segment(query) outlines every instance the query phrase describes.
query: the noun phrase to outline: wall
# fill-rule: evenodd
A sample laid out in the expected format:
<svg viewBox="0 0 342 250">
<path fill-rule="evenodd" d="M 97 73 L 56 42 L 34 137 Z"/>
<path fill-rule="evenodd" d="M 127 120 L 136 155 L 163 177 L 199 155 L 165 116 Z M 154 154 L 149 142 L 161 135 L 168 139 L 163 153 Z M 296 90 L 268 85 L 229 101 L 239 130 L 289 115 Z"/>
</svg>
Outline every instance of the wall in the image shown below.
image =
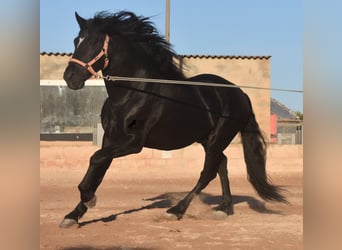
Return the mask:
<svg viewBox="0 0 342 250">
<path fill-rule="evenodd" d="M 121 167 L 135 167 L 140 168 L 167 167 L 178 166 L 187 167 L 192 166 L 201 170 L 203 165 L 204 153 L 202 146 L 199 144 L 194 144 L 190 146 L 182 149 L 167 152 L 153 149 L 144 148 L 142 152 L 115 159 L 113 165 Z M 41 142 L 40 143 L 40 168 L 48 167 L 86 169 L 88 165 L 90 156 L 99 148 L 97 146 L 93 146 L 91 142 Z M 303 158 L 303 145 L 288 145 L 270 144 L 267 151 L 268 165 L 273 168 L 285 166 L 286 167 L 298 166 L 302 166 Z M 245 165 L 243 157 L 243 150 L 241 144 L 231 144 L 224 152 L 228 157 L 230 166 L 234 168 L 245 169 Z"/>
<path fill-rule="evenodd" d="M 105 99 L 108 95 L 104 86 L 87 86 L 81 90 L 75 91 L 70 89 L 66 86 L 41 86 L 40 89 L 40 134 L 61 133 L 92 133 L 94 125 L 100 122 L 100 116 L 101 108 Z"/>
<path fill-rule="evenodd" d="M 66 67 L 68 63 L 70 56 L 69 54 L 48 54 L 42 53 L 44 54 L 40 54 L 40 79 L 43 80 L 58 80 L 63 79 L 63 74 Z"/>
</svg>

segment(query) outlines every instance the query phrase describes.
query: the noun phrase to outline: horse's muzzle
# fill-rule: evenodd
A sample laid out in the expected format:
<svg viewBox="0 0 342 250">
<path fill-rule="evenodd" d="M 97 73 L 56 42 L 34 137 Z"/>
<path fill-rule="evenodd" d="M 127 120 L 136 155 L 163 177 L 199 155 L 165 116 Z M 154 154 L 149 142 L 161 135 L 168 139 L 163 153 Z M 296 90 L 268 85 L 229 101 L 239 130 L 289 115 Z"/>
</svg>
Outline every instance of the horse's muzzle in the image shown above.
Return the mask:
<svg viewBox="0 0 342 250">
<path fill-rule="evenodd" d="M 76 76 L 78 75 L 73 72 L 66 69 L 64 73 L 63 78 L 66 82 L 69 88 L 75 90 L 77 90 L 83 88 L 85 83 L 84 82 L 84 81 L 80 79 L 76 79 L 79 78 Z"/>
</svg>

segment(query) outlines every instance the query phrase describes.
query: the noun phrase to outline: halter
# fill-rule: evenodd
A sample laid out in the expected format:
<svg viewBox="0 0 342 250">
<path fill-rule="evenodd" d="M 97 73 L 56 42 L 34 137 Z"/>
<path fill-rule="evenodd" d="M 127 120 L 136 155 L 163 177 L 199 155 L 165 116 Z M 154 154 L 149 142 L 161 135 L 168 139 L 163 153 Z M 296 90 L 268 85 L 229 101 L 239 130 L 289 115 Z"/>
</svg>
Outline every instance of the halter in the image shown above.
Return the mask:
<svg viewBox="0 0 342 250">
<path fill-rule="evenodd" d="M 104 60 L 105 60 L 104 65 L 102 69 L 105 69 L 108 65 L 109 61 L 108 56 L 108 49 L 109 37 L 106 33 L 106 35 L 103 47 L 102 49 L 97 56 L 96 56 L 91 60 L 87 63 L 85 63 L 82 61 L 78 59 L 71 57 L 73 58 L 70 58 L 69 62 L 73 62 L 78 64 L 87 69 L 95 78 L 99 78 L 99 76 L 97 72 L 96 73 L 92 66 L 95 63 L 104 56 L 105 57 Z"/>
</svg>

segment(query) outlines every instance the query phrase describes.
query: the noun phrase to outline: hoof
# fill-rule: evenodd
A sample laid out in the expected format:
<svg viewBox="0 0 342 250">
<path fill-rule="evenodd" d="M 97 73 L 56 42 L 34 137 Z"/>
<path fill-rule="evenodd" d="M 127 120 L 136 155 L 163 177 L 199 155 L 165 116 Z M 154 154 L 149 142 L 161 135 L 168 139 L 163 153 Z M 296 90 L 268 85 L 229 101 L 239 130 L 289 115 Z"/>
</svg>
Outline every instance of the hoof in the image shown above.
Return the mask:
<svg viewBox="0 0 342 250">
<path fill-rule="evenodd" d="M 90 201 L 86 202 L 84 202 L 84 204 L 88 209 L 91 208 L 95 207 L 96 206 L 97 198 L 95 194 L 94 196 Z"/>
<path fill-rule="evenodd" d="M 77 221 L 73 219 L 65 218 L 59 225 L 60 228 L 69 228 L 73 226 L 74 225 L 78 224 L 78 222 Z"/>
<path fill-rule="evenodd" d="M 213 212 L 213 216 L 214 218 L 219 220 L 224 219 L 225 219 L 229 216 L 228 215 L 226 212 L 218 210 L 214 210 Z"/>
<path fill-rule="evenodd" d="M 166 212 L 164 216 L 165 218 L 166 219 L 171 221 L 175 221 L 178 220 L 177 216 L 175 214 Z"/>
<path fill-rule="evenodd" d="M 180 212 L 179 211 L 177 208 L 178 207 L 173 207 L 169 209 L 168 208 L 167 213 L 173 216 L 176 216 L 177 219 L 180 220 L 182 219 L 184 214 Z"/>
<path fill-rule="evenodd" d="M 221 205 L 223 204 L 219 205 L 218 207 L 214 208 L 215 213 L 216 212 L 220 212 L 223 213 L 227 216 L 232 215 L 234 214 L 234 210 L 232 205 Z"/>
</svg>

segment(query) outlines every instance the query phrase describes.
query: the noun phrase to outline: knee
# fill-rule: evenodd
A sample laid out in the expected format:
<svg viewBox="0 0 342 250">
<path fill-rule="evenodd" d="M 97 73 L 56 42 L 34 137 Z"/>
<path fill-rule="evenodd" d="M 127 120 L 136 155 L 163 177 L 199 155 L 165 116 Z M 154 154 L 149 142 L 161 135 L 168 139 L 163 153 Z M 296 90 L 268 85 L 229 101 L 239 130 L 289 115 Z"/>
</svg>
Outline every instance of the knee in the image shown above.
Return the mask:
<svg viewBox="0 0 342 250">
<path fill-rule="evenodd" d="M 81 182 L 78 186 L 78 190 L 82 193 L 87 191 L 88 189 L 89 191 L 89 185 L 85 185 L 84 182 Z"/>
<path fill-rule="evenodd" d="M 84 201 L 84 203 L 89 201 L 93 199 L 95 195 L 95 193 L 89 189 L 89 186 L 87 186 L 82 183 L 78 185 L 78 188 L 80 192 L 80 198 L 83 203 Z"/>
</svg>

